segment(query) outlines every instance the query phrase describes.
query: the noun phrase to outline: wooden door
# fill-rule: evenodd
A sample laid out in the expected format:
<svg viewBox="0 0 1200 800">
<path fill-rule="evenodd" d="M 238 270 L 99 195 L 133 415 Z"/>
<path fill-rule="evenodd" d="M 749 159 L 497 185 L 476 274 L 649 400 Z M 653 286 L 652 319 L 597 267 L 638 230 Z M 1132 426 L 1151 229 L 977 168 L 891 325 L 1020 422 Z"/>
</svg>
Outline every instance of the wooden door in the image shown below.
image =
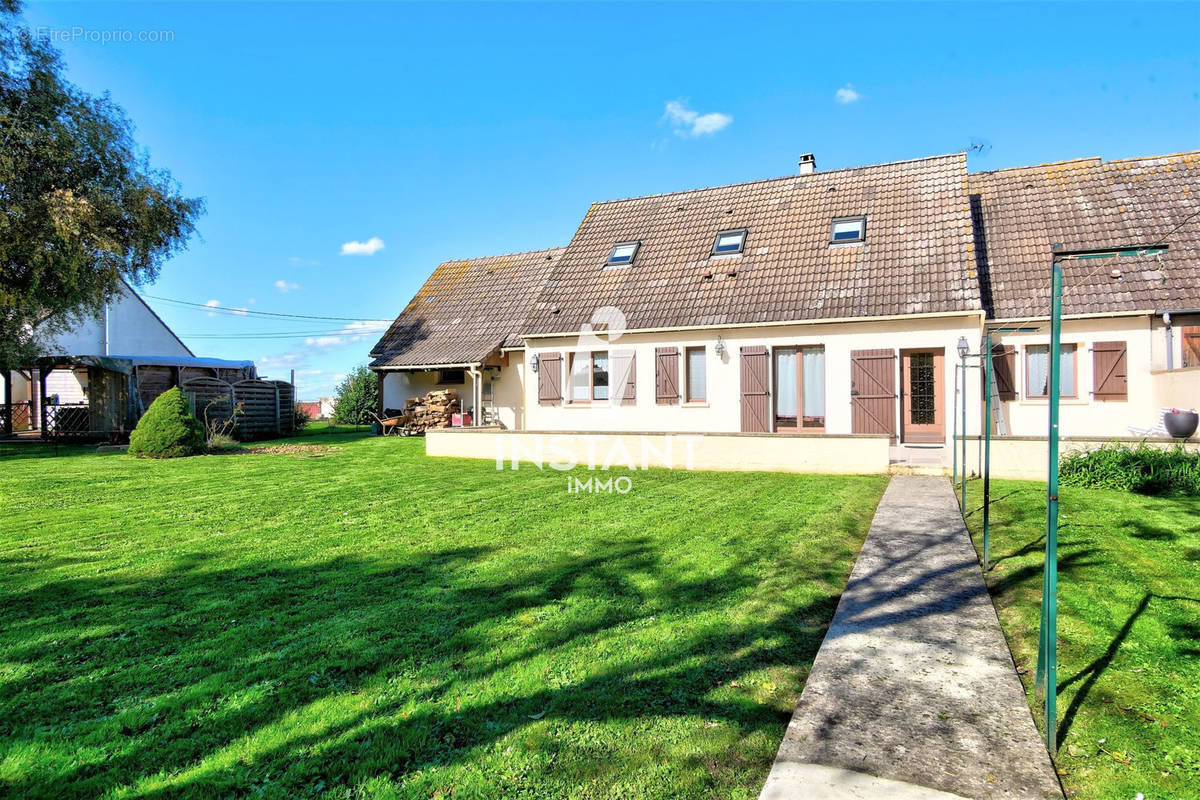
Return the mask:
<svg viewBox="0 0 1200 800">
<path fill-rule="evenodd" d="M 740 379 L 741 393 L 741 430 L 745 432 L 770 433 L 770 421 L 768 352 L 766 346 L 747 346 L 740 349 L 741 361 Z"/>
<path fill-rule="evenodd" d="M 945 443 L 946 398 L 944 388 L 944 348 L 936 349 L 902 350 L 901 417 L 901 437 L 903 442 L 920 443 Z"/>
<path fill-rule="evenodd" d="M 896 367 L 894 350 L 889 349 L 851 350 L 851 386 L 852 432 L 866 434 L 886 434 L 895 438 Z"/>
</svg>

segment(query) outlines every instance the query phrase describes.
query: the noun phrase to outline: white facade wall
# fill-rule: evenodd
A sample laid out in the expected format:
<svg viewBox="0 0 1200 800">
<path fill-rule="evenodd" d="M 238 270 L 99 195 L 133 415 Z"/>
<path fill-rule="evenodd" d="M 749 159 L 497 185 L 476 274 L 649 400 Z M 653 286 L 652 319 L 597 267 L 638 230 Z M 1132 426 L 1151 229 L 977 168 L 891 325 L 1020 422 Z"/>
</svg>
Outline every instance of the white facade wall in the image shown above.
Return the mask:
<svg viewBox="0 0 1200 800">
<path fill-rule="evenodd" d="M 1169 381 L 1151 373 L 1160 364 L 1165 366 L 1166 339 L 1161 320 L 1152 325 L 1152 317 L 1132 316 L 1065 320 L 1062 329 L 1061 343 L 1076 345 L 1076 394 L 1074 398 L 1063 397 L 1060 402 L 1060 432 L 1061 436 L 1120 437 L 1131 435 L 1130 426 L 1149 428 L 1155 425 L 1161 405 L 1173 405 L 1183 401 L 1174 398 L 1192 396 L 1189 407 L 1200 405 L 1200 370 L 1177 370 L 1168 374 Z M 1017 348 L 1014 379 L 1018 399 L 1003 403 L 1010 435 L 1043 437 L 1047 435 L 1048 405 L 1047 399 L 1028 397 L 1026 381 L 1026 348 L 1030 345 L 1043 345 L 1049 342 L 1048 323 L 1042 321 L 1037 333 L 997 335 L 997 341 Z M 1126 342 L 1127 397 L 1125 401 L 1096 401 L 1093 396 L 1094 386 L 1092 344 L 1106 341 Z M 1175 365 L 1179 366 L 1178 339 L 1176 335 Z M 1160 387 L 1171 386 L 1169 398 Z"/>
<path fill-rule="evenodd" d="M 625 334 L 606 349 L 636 351 L 637 396 L 635 405 L 594 407 L 567 403 L 567 353 L 578 344 L 574 339 L 528 339 L 526 358 L 550 352 L 563 352 L 563 402 L 548 406 L 538 404 L 538 378 L 531 372 L 525 386 L 526 431 L 740 432 L 741 428 L 740 347 L 755 345 L 774 347 L 821 345 L 825 347 L 826 389 L 826 434 L 851 434 L 851 351 L 871 349 L 944 348 L 943 373 L 945 434 L 951 437 L 957 341 L 964 336 L 975 351 L 981 340 L 981 317 L 977 313 L 943 317 L 912 317 L 896 320 L 762 326 L 673 332 Z M 707 401 L 664 406 L 656 403 L 655 348 L 704 346 L 706 350 Z M 968 433 L 979 433 L 980 381 L 976 378 L 967 381 Z M 679 380 L 681 393 L 686 385 L 686 363 L 680 363 Z M 716 337 L 722 337 L 727 351 L 721 357 L 715 353 Z"/>
<path fill-rule="evenodd" d="M 107 350 L 105 346 L 106 327 L 103 314 L 82 323 L 74 329 L 58 337 L 47 350 L 49 355 L 125 355 L 188 356 L 193 355 L 139 297 L 130 292 L 109 305 L 107 317 Z"/>
</svg>

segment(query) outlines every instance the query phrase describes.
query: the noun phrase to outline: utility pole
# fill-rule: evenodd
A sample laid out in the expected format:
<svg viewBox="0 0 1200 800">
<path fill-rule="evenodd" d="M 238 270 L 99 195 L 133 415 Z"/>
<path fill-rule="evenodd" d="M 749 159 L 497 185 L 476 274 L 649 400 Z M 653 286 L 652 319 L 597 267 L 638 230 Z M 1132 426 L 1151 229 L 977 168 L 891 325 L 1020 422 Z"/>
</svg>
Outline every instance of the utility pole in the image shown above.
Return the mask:
<svg viewBox="0 0 1200 800">
<path fill-rule="evenodd" d="M 1059 505 L 1059 478 L 1058 474 L 1061 336 L 1062 270 L 1060 259 L 1056 255 L 1052 263 L 1050 338 L 1048 357 L 1048 401 L 1049 405 L 1046 543 L 1037 670 L 1035 680 L 1035 693 L 1044 700 L 1046 747 L 1052 754 L 1056 751 L 1057 641 L 1057 544 Z"/>
</svg>

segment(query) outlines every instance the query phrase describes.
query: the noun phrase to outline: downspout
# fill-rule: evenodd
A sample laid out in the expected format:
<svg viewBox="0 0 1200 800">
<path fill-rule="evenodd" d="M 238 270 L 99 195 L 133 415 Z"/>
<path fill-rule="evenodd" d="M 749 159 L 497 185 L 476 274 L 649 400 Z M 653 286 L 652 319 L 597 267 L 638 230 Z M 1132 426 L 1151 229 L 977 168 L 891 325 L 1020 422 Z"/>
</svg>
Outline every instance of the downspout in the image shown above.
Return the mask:
<svg viewBox="0 0 1200 800">
<path fill-rule="evenodd" d="M 1168 371 L 1174 369 L 1173 348 L 1174 350 L 1172 319 L 1170 312 L 1163 312 L 1162 317 L 1165 326 L 1166 348 L 1166 367 Z"/>
<path fill-rule="evenodd" d="M 479 408 L 482 396 L 481 391 L 481 380 L 482 376 L 479 367 L 479 363 L 468 367 L 468 373 L 471 377 L 472 383 L 472 427 L 479 427 Z"/>
<path fill-rule="evenodd" d="M 110 335 L 109 326 L 109 305 L 106 301 L 103 307 L 103 354 L 106 356 L 110 355 L 109 350 Z"/>
</svg>

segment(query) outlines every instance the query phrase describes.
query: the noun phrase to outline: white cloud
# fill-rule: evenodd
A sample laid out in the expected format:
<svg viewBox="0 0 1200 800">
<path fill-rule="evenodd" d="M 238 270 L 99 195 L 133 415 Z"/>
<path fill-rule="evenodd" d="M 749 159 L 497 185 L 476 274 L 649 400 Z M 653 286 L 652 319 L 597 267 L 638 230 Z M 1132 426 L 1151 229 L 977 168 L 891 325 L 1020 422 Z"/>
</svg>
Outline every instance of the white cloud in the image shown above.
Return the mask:
<svg viewBox="0 0 1200 800">
<path fill-rule="evenodd" d="M 385 248 L 385 244 L 381 238 L 377 237 L 372 237 L 364 242 L 356 241 L 349 241 L 341 244 L 340 255 L 347 255 L 370 256 Z"/>
<path fill-rule="evenodd" d="M 256 360 L 256 365 L 260 371 L 269 370 L 281 370 L 295 368 L 304 362 L 307 352 L 303 351 L 291 351 L 275 356 L 263 356 Z"/>
<path fill-rule="evenodd" d="M 296 290 L 300 288 L 298 284 L 281 279 L 274 282 L 274 286 L 280 293 L 287 293 Z"/>
<path fill-rule="evenodd" d="M 233 307 L 229 309 L 231 313 L 241 316 L 246 316 L 248 313 L 248 309 L 239 307 Z"/>
<path fill-rule="evenodd" d="M 216 308 L 220 306 L 219 301 L 215 299 L 211 299 L 206 301 L 204 305 L 209 308 Z M 206 316 L 213 317 L 217 316 L 215 312 L 209 311 Z"/>
<path fill-rule="evenodd" d="M 325 349 L 377 337 L 389 327 L 390 323 L 382 322 L 357 321 L 348 323 L 337 332 L 333 334 L 323 336 L 306 338 L 305 343 L 306 347 Z"/>
<path fill-rule="evenodd" d="M 850 104 L 859 100 L 861 95 L 853 88 L 851 84 L 847 84 L 835 91 L 835 102 L 842 104 Z"/>
<path fill-rule="evenodd" d="M 702 114 L 688 107 L 685 101 L 675 100 L 666 103 L 663 119 L 669 123 L 676 134 L 681 137 L 696 138 L 702 136 L 711 135 L 729 126 L 734 118 L 730 115 L 718 112 L 710 112 Z"/>
<path fill-rule="evenodd" d="M 287 259 L 292 266 L 299 266 L 312 267 L 319 266 L 319 262 L 315 260 L 302 258 L 300 257 L 294 256 Z"/>
</svg>

